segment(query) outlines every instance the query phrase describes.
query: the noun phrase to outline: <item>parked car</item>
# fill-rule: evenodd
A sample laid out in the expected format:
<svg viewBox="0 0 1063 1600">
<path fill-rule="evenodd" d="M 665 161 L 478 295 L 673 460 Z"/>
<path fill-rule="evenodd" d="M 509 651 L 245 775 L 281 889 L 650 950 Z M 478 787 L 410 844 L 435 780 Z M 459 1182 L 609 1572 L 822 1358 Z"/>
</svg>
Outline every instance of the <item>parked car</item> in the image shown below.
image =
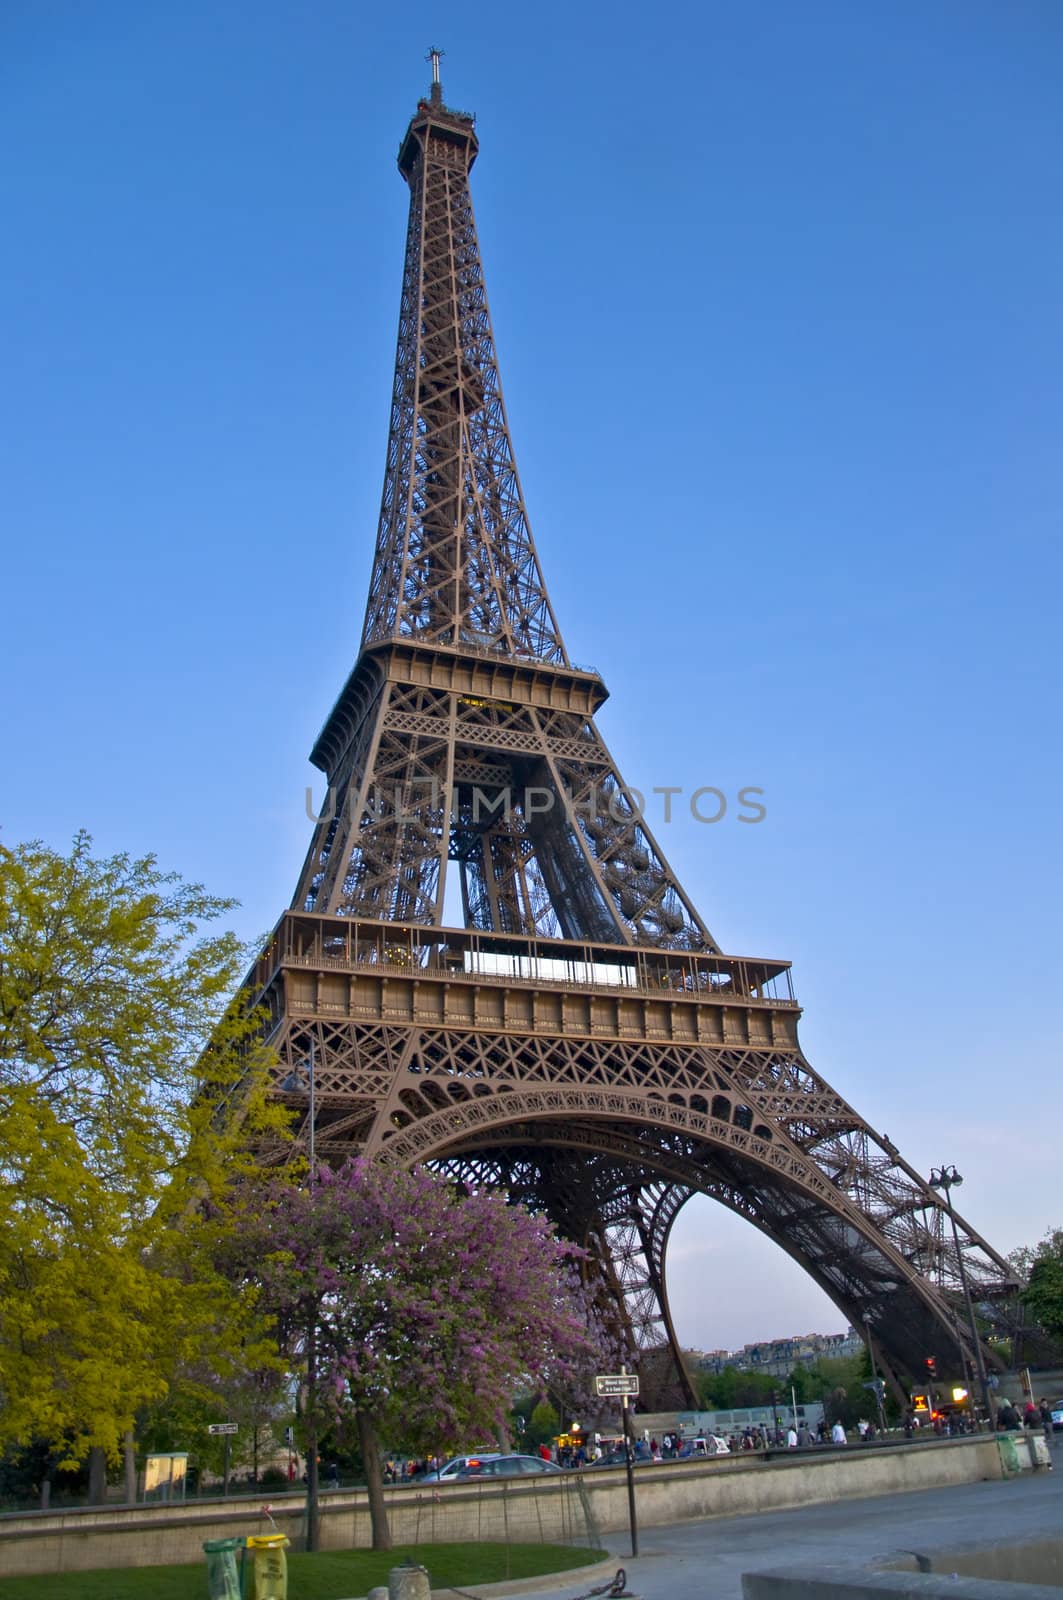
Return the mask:
<svg viewBox="0 0 1063 1600">
<path fill-rule="evenodd" d="M 462 1481 L 484 1478 L 526 1476 L 560 1475 L 562 1469 L 557 1465 L 540 1457 L 519 1454 L 507 1455 L 498 1455 L 469 1458 L 457 1476 Z"/>
<path fill-rule="evenodd" d="M 418 1476 L 415 1482 L 455 1482 L 462 1474 L 467 1465 L 472 1462 L 482 1463 L 499 1458 L 499 1452 L 477 1452 L 473 1454 L 454 1457 L 437 1470 L 431 1470 Z"/>
<path fill-rule="evenodd" d="M 588 1470 L 593 1470 L 601 1468 L 622 1467 L 626 1462 L 626 1456 L 623 1447 L 605 1452 L 594 1461 L 588 1464 Z M 636 1447 L 632 1459 L 635 1466 L 651 1464 L 656 1460 L 649 1451 L 647 1447 L 641 1450 Z"/>
</svg>

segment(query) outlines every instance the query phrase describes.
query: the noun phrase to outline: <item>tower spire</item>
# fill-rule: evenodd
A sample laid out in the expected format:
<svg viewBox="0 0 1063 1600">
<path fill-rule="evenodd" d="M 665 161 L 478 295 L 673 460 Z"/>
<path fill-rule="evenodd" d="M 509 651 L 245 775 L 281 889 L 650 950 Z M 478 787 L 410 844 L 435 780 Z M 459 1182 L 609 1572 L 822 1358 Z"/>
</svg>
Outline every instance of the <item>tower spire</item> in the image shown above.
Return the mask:
<svg viewBox="0 0 1063 1600">
<path fill-rule="evenodd" d="M 442 106 L 442 89 L 440 79 L 440 59 L 446 53 L 437 46 L 430 46 L 425 58 L 431 64 L 432 72 L 432 83 L 430 93 L 430 101 L 433 106 Z"/>
<path fill-rule="evenodd" d="M 411 191 L 384 490 L 362 645 L 394 636 L 456 646 L 467 643 L 536 659 L 567 662 L 532 539 L 506 417 L 468 179 L 479 148 L 472 115 L 445 107 L 440 99 L 420 102 L 399 149 L 398 166 Z M 437 73 L 439 51 L 429 52 Z"/>
</svg>

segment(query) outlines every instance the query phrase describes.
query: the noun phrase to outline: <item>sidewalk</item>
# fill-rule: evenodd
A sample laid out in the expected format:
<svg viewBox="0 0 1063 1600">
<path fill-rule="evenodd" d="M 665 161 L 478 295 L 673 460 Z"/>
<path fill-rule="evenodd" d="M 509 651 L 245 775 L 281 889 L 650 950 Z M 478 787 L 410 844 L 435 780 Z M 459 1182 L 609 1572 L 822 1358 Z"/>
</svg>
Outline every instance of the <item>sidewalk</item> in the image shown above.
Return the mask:
<svg viewBox="0 0 1063 1600">
<path fill-rule="evenodd" d="M 639 1529 L 640 1555 L 632 1560 L 628 1534 L 608 1534 L 604 1545 L 626 1571 L 628 1591 L 647 1600 L 741 1600 L 741 1574 L 825 1561 L 862 1565 L 897 1550 L 922 1551 L 1056 1532 L 1063 1524 L 1063 1451 L 1055 1450 L 1059 1470 L 1022 1474 L 1014 1479 L 870 1499 L 841 1501 L 778 1512 Z M 538 1591 L 538 1600 L 570 1600 L 590 1587 L 573 1574 L 570 1583 Z"/>
</svg>

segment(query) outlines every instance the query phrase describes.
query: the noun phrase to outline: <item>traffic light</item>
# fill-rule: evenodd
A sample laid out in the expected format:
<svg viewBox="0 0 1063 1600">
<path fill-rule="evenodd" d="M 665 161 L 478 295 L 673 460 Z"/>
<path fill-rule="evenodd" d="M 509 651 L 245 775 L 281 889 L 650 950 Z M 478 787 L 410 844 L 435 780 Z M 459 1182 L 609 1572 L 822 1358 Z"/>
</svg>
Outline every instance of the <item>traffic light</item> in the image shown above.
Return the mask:
<svg viewBox="0 0 1063 1600">
<path fill-rule="evenodd" d="M 937 1372 L 936 1357 L 932 1356 L 925 1357 L 925 1365 L 928 1379 L 937 1379 Z"/>
</svg>

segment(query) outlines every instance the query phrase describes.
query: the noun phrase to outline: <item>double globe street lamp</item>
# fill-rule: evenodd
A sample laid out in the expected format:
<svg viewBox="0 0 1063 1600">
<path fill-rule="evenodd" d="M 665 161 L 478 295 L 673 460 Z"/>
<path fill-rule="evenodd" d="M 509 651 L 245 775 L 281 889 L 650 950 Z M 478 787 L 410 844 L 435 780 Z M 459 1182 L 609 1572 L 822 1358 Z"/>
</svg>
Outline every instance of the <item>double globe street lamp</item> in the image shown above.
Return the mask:
<svg viewBox="0 0 1063 1600">
<path fill-rule="evenodd" d="M 951 1190 L 963 1183 L 963 1178 L 954 1165 L 932 1169 L 929 1181 L 930 1187 L 942 1193 L 952 1229 L 958 1267 L 973 1343 L 974 1356 L 983 1403 L 990 1427 L 993 1426 L 994 1417 L 991 1392 L 985 1366 L 981 1341 L 978 1330 L 954 1211 L 951 1200 Z"/>
</svg>

